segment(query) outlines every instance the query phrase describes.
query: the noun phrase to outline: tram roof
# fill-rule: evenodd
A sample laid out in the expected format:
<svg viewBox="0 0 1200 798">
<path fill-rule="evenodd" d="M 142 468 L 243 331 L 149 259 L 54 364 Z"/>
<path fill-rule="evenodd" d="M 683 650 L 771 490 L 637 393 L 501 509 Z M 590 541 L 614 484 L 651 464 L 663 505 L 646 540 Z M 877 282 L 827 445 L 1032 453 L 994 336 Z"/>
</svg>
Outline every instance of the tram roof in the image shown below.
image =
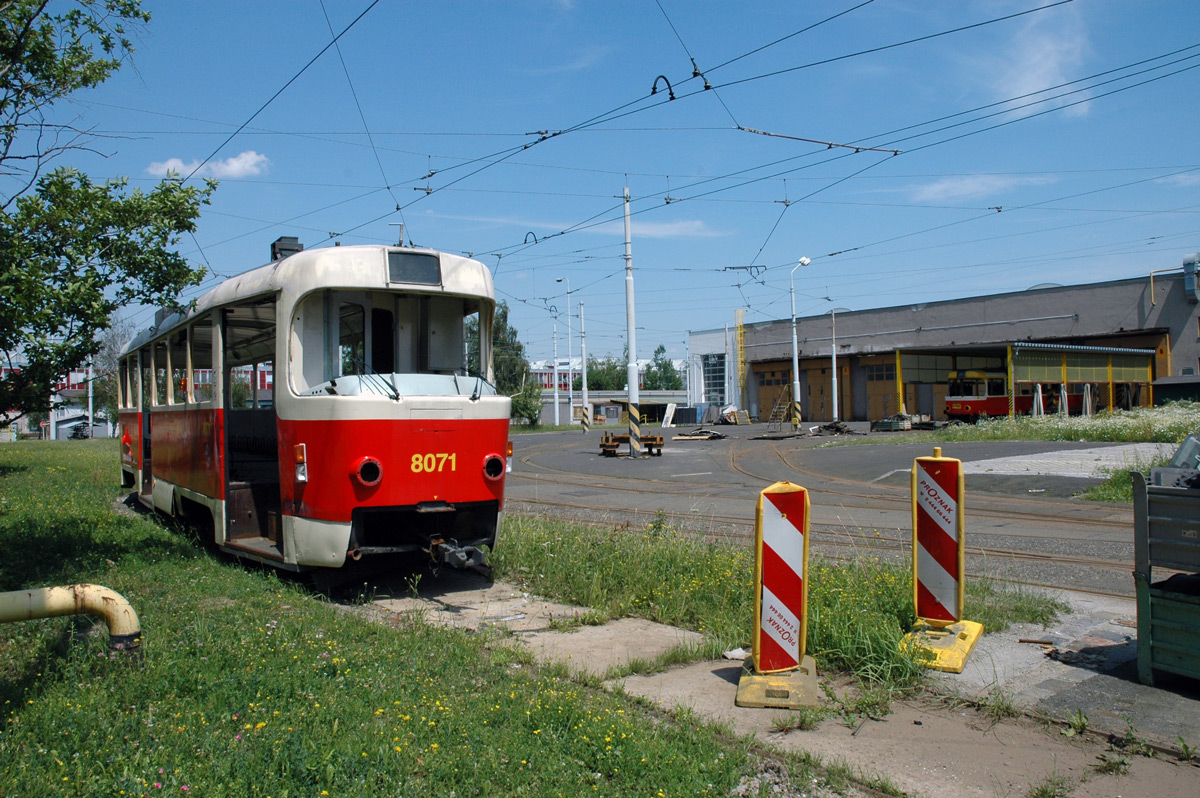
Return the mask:
<svg viewBox="0 0 1200 798">
<path fill-rule="evenodd" d="M 221 306 L 277 293 L 284 290 L 298 295 L 321 289 L 366 289 L 387 286 L 393 288 L 411 287 L 414 292 L 494 298 L 494 288 L 491 273 L 482 262 L 437 250 L 393 246 L 361 245 L 327 247 L 304 250 L 229 278 L 198 297 L 190 307 L 180 311 L 158 314 L 153 325 L 137 335 L 122 349 L 122 353 L 134 350 L 177 324 Z M 436 283 L 389 281 L 380 277 L 387 274 L 388 252 L 399 252 L 420 255 L 437 255 L 440 266 L 440 281 Z"/>
</svg>

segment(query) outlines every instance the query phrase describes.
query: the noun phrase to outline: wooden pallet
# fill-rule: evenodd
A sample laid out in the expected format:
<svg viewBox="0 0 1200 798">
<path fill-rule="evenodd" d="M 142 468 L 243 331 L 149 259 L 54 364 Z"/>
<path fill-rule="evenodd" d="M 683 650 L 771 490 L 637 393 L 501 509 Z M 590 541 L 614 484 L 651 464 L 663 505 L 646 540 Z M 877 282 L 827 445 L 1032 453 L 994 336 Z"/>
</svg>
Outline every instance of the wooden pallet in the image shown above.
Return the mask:
<svg viewBox="0 0 1200 798">
<path fill-rule="evenodd" d="M 620 447 L 629 445 L 630 439 L 628 434 L 606 434 L 601 438 L 600 448 L 603 455 L 613 457 L 617 456 Z M 648 455 L 661 456 L 664 443 L 664 438 L 660 435 L 653 435 L 643 434 L 640 438 L 643 449 Z"/>
</svg>

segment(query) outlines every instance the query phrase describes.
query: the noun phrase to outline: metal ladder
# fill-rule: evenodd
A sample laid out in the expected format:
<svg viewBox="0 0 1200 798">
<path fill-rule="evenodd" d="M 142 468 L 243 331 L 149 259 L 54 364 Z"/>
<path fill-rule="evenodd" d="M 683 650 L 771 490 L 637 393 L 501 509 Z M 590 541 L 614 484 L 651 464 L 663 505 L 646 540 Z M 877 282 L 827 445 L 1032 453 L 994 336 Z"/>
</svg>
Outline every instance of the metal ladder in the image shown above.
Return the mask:
<svg viewBox="0 0 1200 798">
<path fill-rule="evenodd" d="M 768 433 L 781 431 L 784 423 L 788 418 L 788 414 L 792 403 L 791 390 L 790 384 L 786 390 L 780 392 L 772 409 L 768 422 Z"/>
</svg>

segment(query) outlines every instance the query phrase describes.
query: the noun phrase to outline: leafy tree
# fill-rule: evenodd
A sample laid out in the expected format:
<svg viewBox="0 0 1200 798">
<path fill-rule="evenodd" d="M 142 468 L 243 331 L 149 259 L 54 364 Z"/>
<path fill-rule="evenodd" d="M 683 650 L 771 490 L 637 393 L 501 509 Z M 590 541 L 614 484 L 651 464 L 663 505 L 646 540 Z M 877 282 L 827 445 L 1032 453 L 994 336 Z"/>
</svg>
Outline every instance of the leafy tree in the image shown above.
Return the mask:
<svg viewBox="0 0 1200 798">
<path fill-rule="evenodd" d="M 682 379 L 674 365 L 666 356 L 666 349 L 664 345 L 660 344 L 655 351 L 652 362 L 647 368 L 643 377 L 643 387 L 648 390 L 677 390 L 682 389 L 683 385 Z"/>
<path fill-rule="evenodd" d="M 0 179 L 0 308 L 0 362 L 13 369 L 0 378 L 0 412 L 15 411 L 16 417 L 47 405 L 54 382 L 101 350 L 100 333 L 109 328 L 111 313 L 121 306 L 139 304 L 169 305 L 183 288 L 200 283 L 204 273 L 172 249 L 182 235 L 194 231 L 200 207 L 208 202 L 216 183 L 191 188 L 169 178 L 149 192 L 127 191 L 124 179 L 95 184 L 80 172 L 63 166 L 44 174 L 49 162 L 88 147 L 89 136 L 71 126 L 55 124 L 46 116 L 56 101 L 105 81 L 133 51 L 125 29 L 149 21 L 138 0 L 0 0 Z"/>
<path fill-rule="evenodd" d="M 512 394 L 512 405 L 511 418 L 529 425 L 535 425 L 539 423 L 543 406 L 542 395 L 542 389 L 540 383 L 529 374 L 518 393 Z"/>
<path fill-rule="evenodd" d="M 624 389 L 627 383 L 627 364 L 624 358 L 618 360 L 615 356 L 610 355 L 601 360 L 589 356 L 587 366 L 588 384 L 589 390 L 604 391 L 616 391 Z M 572 384 L 576 389 L 582 389 L 582 377 L 576 377 Z"/>
</svg>

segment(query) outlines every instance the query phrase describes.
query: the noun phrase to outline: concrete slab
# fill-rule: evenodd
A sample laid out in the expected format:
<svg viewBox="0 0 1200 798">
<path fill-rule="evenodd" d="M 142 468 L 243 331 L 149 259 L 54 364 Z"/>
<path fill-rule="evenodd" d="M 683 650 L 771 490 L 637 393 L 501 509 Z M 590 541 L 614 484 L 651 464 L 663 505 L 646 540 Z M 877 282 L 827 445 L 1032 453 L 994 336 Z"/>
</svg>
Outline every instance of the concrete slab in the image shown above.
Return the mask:
<svg viewBox="0 0 1200 798">
<path fill-rule="evenodd" d="M 603 677 L 612 668 L 620 668 L 636 661 L 650 661 L 680 646 L 697 647 L 703 642 L 703 636 L 697 633 L 634 618 L 623 618 L 598 626 L 582 626 L 575 629 L 562 631 L 535 631 L 518 635 L 522 642 L 530 648 L 539 661 L 558 661 L 575 670 Z"/>
<path fill-rule="evenodd" d="M 499 629 L 511 634 L 528 647 L 539 662 L 560 662 L 575 670 L 600 676 L 636 661 L 650 661 L 680 646 L 697 647 L 703 642 L 703 635 L 637 618 L 622 618 L 600 625 L 586 625 L 579 622 L 591 613 L 588 609 L 542 599 L 504 582 L 488 582 L 468 573 L 448 571 L 414 595 L 378 598 L 372 603 L 375 608 L 401 614 L 417 613 L 428 622 L 442 626 L 480 631 L 489 628 Z"/>
<path fill-rule="evenodd" d="M 1057 450 L 963 462 L 963 474 L 1017 475 L 1046 475 L 1077 478 L 1105 478 L 1112 469 L 1141 470 L 1156 457 L 1174 454 L 1179 445 L 1171 443 L 1137 443 L 1071 450 Z"/>
</svg>

